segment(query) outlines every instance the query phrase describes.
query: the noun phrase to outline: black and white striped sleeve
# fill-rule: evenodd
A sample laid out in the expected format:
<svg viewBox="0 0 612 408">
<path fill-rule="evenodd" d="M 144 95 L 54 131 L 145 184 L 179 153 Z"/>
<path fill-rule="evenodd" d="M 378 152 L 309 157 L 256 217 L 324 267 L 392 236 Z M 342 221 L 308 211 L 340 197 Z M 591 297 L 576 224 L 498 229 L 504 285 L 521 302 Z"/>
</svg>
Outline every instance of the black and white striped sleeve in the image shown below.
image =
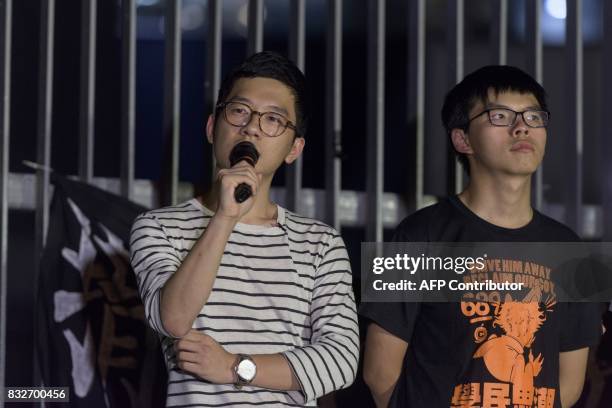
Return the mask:
<svg viewBox="0 0 612 408">
<path fill-rule="evenodd" d="M 172 337 L 163 327 L 160 311 L 161 291 L 168 278 L 180 267 L 180 259 L 176 251 L 169 241 L 163 228 L 157 219 L 151 214 L 145 213 L 137 217 L 132 227 L 130 242 L 130 262 L 135 274 L 147 321 L 152 328 L 165 336 Z"/>
<path fill-rule="evenodd" d="M 311 345 L 283 352 L 300 384 L 306 403 L 335 390 L 347 387 L 354 381 L 358 365 L 359 349 L 359 339 L 357 318 L 352 283 L 352 275 L 347 252 L 342 238 L 336 234 L 330 241 L 326 251 L 316 271 L 314 287 L 310 313 L 312 330 Z"/>
</svg>

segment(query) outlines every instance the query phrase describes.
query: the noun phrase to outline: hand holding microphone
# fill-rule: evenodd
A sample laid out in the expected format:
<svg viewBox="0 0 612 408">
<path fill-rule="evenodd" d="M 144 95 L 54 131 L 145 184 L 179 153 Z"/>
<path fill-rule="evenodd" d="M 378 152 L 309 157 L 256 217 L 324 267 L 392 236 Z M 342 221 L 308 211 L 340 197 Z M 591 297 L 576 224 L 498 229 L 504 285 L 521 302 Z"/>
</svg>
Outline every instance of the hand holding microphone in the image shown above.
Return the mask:
<svg viewBox="0 0 612 408">
<path fill-rule="evenodd" d="M 229 161 L 230 167 L 226 168 L 220 169 L 217 175 L 220 184 L 219 197 L 217 212 L 218 216 L 228 217 L 236 221 L 240 219 L 252 206 L 252 200 L 248 201 L 250 197 L 257 193 L 261 176 L 255 173 L 254 167 L 259 158 L 259 153 L 253 143 L 245 141 L 237 144 L 233 147 L 229 155 Z"/>
<path fill-rule="evenodd" d="M 246 141 L 238 143 L 232 150 L 229 158 L 231 167 L 243 160 L 253 167 L 255 166 L 259 158 L 259 154 L 254 145 L 251 142 Z M 247 183 L 240 183 L 234 191 L 234 197 L 237 203 L 242 203 L 252 196 L 252 189 Z"/>
</svg>

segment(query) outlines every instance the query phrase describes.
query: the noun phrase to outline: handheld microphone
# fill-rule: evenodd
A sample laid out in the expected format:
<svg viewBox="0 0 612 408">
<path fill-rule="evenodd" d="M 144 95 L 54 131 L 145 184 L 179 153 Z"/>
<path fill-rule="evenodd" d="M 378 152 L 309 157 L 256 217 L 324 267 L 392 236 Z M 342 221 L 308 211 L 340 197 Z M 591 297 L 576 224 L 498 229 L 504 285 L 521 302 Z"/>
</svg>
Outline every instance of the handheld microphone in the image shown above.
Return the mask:
<svg viewBox="0 0 612 408">
<path fill-rule="evenodd" d="M 259 154 L 253 143 L 247 141 L 243 141 L 234 146 L 229 157 L 230 165 L 233 166 L 244 159 L 249 164 L 254 167 L 259 158 Z M 252 189 L 247 183 L 240 183 L 235 190 L 234 196 L 237 203 L 241 203 L 247 200 L 252 194 Z"/>
</svg>

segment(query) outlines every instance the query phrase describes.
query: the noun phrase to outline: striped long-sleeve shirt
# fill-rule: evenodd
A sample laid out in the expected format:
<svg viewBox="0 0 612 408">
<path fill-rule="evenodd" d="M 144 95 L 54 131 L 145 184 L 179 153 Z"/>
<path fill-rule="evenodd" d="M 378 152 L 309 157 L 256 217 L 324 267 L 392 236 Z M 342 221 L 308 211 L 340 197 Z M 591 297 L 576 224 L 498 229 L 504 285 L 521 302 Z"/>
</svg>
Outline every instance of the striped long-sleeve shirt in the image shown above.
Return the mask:
<svg viewBox="0 0 612 408">
<path fill-rule="evenodd" d="M 277 224 L 269 226 L 253 225 L 238 223 L 229 237 L 210 296 L 191 327 L 212 337 L 231 353 L 254 354 L 280 353 L 285 356 L 301 387 L 301 391 L 277 391 L 247 386 L 238 391 L 230 384 L 211 384 L 177 368 L 172 345 L 174 340 L 164 328 L 160 317 L 160 299 L 162 287 L 179 266 L 206 228 L 213 214 L 195 198 L 185 203 L 148 212 L 139 216 L 132 227 L 131 242 L 131 263 L 135 272 L 148 323 L 160 334 L 169 374 L 167 407 L 216 406 L 313 406 L 318 397 L 351 384 L 356 374 L 359 352 L 359 337 L 349 260 L 343 240 L 334 229 L 322 223 L 292 213 L 278 206 Z"/>
</svg>

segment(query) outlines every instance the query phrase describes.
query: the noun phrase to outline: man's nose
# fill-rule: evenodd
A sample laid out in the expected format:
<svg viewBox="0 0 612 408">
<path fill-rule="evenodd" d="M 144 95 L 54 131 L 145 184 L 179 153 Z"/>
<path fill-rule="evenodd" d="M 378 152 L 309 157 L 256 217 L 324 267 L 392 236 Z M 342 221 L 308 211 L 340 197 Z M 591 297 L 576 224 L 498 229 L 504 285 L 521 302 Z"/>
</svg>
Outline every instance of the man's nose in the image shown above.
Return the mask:
<svg viewBox="0 0 612 408">
<path fill-rule="evenodd" d="M 529 127 L 525 122 L 522 114 L 517 114 L 515 121 L 511 128 L 511 132 L 513 136 L 515 136 L 528 135 L 529 131 Z"/>
<path fill-rule="evenodd" d="M 260 118 L 260 114 L 257 112 L 252 112 L 250 117 L 248 121 L 243 127 L 242 129 L 249 134 L 255 136 L 259 136 L 260 130 L 259 124 Z"/>
</svg>

